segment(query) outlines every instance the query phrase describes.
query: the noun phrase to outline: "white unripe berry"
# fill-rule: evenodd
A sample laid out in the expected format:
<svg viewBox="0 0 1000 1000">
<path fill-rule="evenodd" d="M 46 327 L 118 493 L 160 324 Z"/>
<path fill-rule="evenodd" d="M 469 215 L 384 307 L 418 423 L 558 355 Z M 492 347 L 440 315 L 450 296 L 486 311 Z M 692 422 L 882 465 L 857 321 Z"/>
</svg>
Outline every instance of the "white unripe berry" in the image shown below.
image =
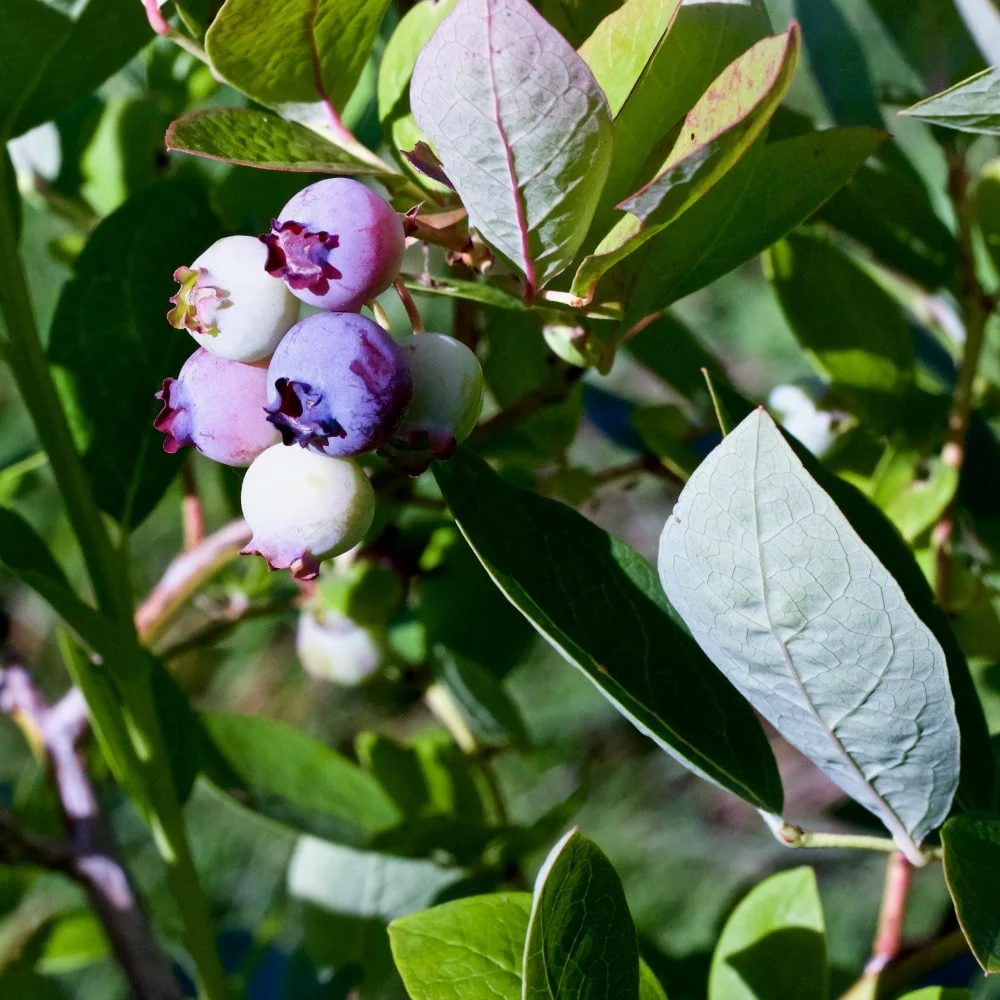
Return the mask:
<svg viewBox="0 0 1000 1000">
<path fill-rule="evenodd" d="M 181 287 L 171 299 L 176 307 L 168 313 L 168 321 L 178 329 L 186 329 L 201 347 L 220 357 L 240 362 L 254 362 L 270 356 L 286 332 L 297 321 L 299 303 L 281 280 L 270 275 L 265 269 L 268 253 L 267 247 L 253 236 L 231 236 L 219 240 L 198 257 L 191 266 L 178 268 L 174 275 Z"/>
<path fill-rule="evenodd" d="M 294 446 L 275 445 L 254 459 L 244 478 L 241 497 L 243 513 L 254 535 L 243 553 L 263 555 L 272 569 L 290 568 L 297 579 L 310 579 L 317 576 L 320 561 L 348 550 L 360 542 L 371 523 L 375 508 L 374 490 L 363 470 L 352 460 L 331 458 Z"/>
</svg>

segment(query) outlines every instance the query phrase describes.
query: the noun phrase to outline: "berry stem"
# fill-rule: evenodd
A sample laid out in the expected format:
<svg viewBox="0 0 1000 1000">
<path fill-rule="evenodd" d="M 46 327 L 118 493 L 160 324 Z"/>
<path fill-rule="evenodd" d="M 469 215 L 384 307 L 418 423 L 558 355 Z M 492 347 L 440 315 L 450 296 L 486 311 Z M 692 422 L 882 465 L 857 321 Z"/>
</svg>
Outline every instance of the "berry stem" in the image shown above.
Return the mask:
<svg viewBox="0 0 1000 1000">
<path fill-rule="evenodd" d="M 406 287 L 402 279 L 398 278 L 394 283 L 394 287 L 405 309 L 414 334 L 423 333 L 425 329 L 417 307 L 409 291 Z"/>
<path fill-rule="evenodd" d="M 368 305 L 372 312 L 374 318 L 378 325 L 386 332 L 391 332 L 391 323 L 387 313 L 377 299 L 373 299 Z"/>
</svg>

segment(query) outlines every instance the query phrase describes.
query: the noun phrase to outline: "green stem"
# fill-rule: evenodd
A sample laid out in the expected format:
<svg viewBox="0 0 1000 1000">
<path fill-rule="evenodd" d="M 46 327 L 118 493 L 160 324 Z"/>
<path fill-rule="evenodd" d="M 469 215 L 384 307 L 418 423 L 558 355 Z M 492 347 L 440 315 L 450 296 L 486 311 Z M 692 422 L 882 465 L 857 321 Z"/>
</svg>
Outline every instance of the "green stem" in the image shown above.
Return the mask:
<svg viewBox="0 0 1000 1000">
<path fill-rule="evenodd" d="M 108 531 L 95 501 L 41 345 L 17 243 L 6 178 L 7 160 L 0 156 L 0 292 L 0 310 L 5 326 L 4 353 L 51 465 L 73 530 L 77 536 L 100 610 L 122 629 L 121 665 L 116 673 L 136 749 L 148 775 L 149 819 L 153 834 L 168 865 L 170 886 L 177 899 L 185 928 L 185 935 L 205 1000 L 227 1000 L 228 990 L 215 948 L 215 936 L 204 895 L 195 871 L 155 709 L 148 671 L 135 669 L 134 657 L 142 656 L 135 639 L 128 574 L 115 553 Z"/>
<path fill-rule="evenodd" d="M 788 847 L 799 849 L 815 849 L 830 848 L 866 850 L 887 853 L 899 851 L 899 847 L 893 839 L 875 836 L 846 834 L 807 831 L 795 825 L 774 820 L 766 814 L 762 814 L 766 824 L 779 842 Z M 940 848 L 928 847 L 919 849 L 920 858 L 910 860 L 917 865 L 942 857 Z"/>
<path fill-rule="evenodd" d="M 229 1000 L 230 989 L 216 949 L 216 936 L 207 900 L 194 864 L 157 714 L 148 675 L 143 675 L 134 681 L 122 686 L 127 722 L 133 746 L 143 770 L 150 810 L 147 819 L 160 853 L 166 864 L 168 884 L 180 911 L 185 946 L 195 966 L 199 997 L 209 1000 Z"/>
<path fill-rule="evenodd" d="M 120 623 L 130 620 L 131 612 L 127 581 L 116 557 L 107 531 L 89 485 L 40 342 L 16 239 L 9 197 L 0 197 L 0 266 L 3 270 L 3 279 L 0 283 L 0 310 L 5 324 L 4 353 L 51 465 L 72 526 L 80 544 L 99 606 L 109 618 Z M 7 191 L 6 160 L 0 157 L 0 191 Z"/>
</svg>

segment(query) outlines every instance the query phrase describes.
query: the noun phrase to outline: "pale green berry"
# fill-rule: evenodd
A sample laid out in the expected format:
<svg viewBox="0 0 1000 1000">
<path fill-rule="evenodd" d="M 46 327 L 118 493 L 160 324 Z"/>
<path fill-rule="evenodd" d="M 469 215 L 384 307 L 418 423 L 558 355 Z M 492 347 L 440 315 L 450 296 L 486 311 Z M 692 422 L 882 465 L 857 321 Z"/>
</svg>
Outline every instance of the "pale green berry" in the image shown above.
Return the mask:
<svg viewBox="0 0 1000 1000">
<path fill-rule="evenodd" d="M 420 472 L 433 459 L 450 459 L 460 442 L 467 438 L 477 424 L 483 406 L 484 382 L 482 369 L 476 354 L 455 338 L 440 333 L 421 333 L 409 337 L 399 345 L 409 369 L 412 385 L 412 398 L 393 435 L 388 453 L 395 466 L 411 472 Z"/>
</svg>

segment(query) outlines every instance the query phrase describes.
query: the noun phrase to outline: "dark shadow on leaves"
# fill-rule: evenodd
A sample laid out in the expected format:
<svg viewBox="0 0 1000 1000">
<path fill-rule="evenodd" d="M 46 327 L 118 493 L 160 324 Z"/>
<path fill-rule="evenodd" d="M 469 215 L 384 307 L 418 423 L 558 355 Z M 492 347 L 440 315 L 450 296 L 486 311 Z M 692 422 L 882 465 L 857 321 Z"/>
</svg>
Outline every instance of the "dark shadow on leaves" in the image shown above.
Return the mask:
<svg viewBox="0 0 1000 1000">
<path fill-rule="evenodd" d="M 748 948 L 729 956 L 727 962 L 740 976 L 754 995 L 762 1000 L 782 1000 L 793 997 L 797 1000 L 808 1000 L 825 996 L 825 982 L 817 979 L 816 970 L 826 967 L 825 944 L 822 934 L 803 928 L 783 928 L 764 937 Z"/>
</svg>

